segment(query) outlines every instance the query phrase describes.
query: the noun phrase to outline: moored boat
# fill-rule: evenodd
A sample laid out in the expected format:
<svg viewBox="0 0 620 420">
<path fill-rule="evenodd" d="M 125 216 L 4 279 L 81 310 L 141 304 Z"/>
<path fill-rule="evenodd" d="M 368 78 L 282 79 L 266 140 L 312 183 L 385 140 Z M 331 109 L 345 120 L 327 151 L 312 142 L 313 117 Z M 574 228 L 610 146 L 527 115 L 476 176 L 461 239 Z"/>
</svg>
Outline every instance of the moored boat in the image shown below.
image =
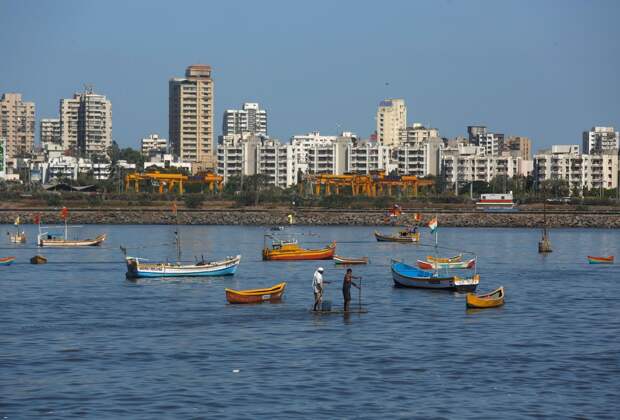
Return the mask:
<svg viewBox="0 0 620 420">
<path fill-rule="evenodd" d="M 283 282 L 269 288 L 257 289 L 241 290 L 225 289 L 227 301 L 232 304 L 243 304 L 268 302 L 273 302 L 281 300 L 283 294 L 287 283 Z"/>
<path fill-rule="evenodd" d="M 588 256 L 588 262 L 591 264 L 613 264 L 614 262 L 614 256 Z"/>
<path fill-rule="evenodd" d="M 330 244 L 325 248 L 319 249 L 306 249 L 300 247 L 296 240 L 274 240 L 272 244 L 272 248 L 264 247 L 262 254 L 263 260 L 268 260 L 272 261 L 281 260 L 321 260 L 332 259 L 335 253 L 336 245 L 335 241 Z"/>
<path fill-rule="evenodd" d="M 462 254 L 459 254 L 459 255 L 451 257 L 443 258 L 445 257 L 437 257 L 430 255 L 427 256 L 426 259 L 428 262 L 447 263 L 451 263 L 458 262 L 462 261 Z"/>
<path fill-rule="evenodd" d="M 10 265 L 15 261 L 15 257 L 14 256 L 10 256 L 8 257 L 0 258 L 0 266 L 6 266 Z"/>
<path fill-rule="evenodd" d="M 448 269 L 446 268 L 455 269 L 470 269 L 474 268 L 477 260 L 473 258 L 465 261 L 443 262 L 438 262 L 417 260 L 417 266 L 424 270 L 429 270 Z"/>
<path fill-rule="evenodd" d="M 41 247 L 84 247 L 99 246 L 106 240 L 106 235 L 102 234 L 93 239 L 66 239 L 66 237 L 49 234 L 45 233 L 38 236 L 38 245 Z"/>
<path fill-rule="evenodd" d="M 368 264 L 369 262 L 369 258 L 367 257 L 352 258 L 348 258 L 336 255 L 335 254 L 333 258 L 336 265 L 345 265 L 364 264 Z"/>
<path fill-rule="evenodd" d="M 47 258 L 46 258 L 43 256 L 39 255 L 35 255 L 30 259 L 30 263 L 33 264 L 43 264 L 47 263 Z"/>
<path fill-rule="evenodd" d="M 382 242 L 412 243 L 419 242 L 419 233 L 417 230 L 405 229 L 393 235 L 389 235 L 381 233 L 377 231 L 374 232 L 374 235 L 377 241 Z"/>
<path fill-rule="evenodd" d="M 20 217 L 18 216 L 15 220 L 14 224 L 15 226 L 15 232 L 13 235 L 11 232 L 7 232 L 7 233 L 9 237 L 9 242 L 14 243 L 26 243 L 27 239 L 27 237 L 25 231 L 21 230 L 20 229 Z"/>
<path fill-rule="evenodd" d="M 459 291 L 474 291 L 479 283 L 480 277 L 477 273 L 469 278 L 463 278 L 456 276 L 451 276 L 447 275 L 443 276 L 436 272 L 425 271 L 396 260 L 392 260 L 391 269 L 393 280 L 396 286 L 402 287 L 446 290 Z"/>
<path fill-rule="evenodd" d="M 236 271 L 241 259 L 241 254 L 233 257 L 229 257 L 223 260 L 210 262 L 206 261 L 202 261 L 194 264 L 168 263 L 154 263 L 144 262 L 144 259 L 133 257 L 126 257 L 127 271 L 126 275 L 130 278 L 163 277 L 177 277 L 218 276 L 233 275 Z"/>
<path fill-rule="evenodd" d="M 501 306 L 504 304 L 504 291 L 503 286 L 499 288 L 486 294 L 476 295 L 472 293 L 468 293 L 466 297 L 466 306 L 469 308 L 491 308 Z"/>
</svg>

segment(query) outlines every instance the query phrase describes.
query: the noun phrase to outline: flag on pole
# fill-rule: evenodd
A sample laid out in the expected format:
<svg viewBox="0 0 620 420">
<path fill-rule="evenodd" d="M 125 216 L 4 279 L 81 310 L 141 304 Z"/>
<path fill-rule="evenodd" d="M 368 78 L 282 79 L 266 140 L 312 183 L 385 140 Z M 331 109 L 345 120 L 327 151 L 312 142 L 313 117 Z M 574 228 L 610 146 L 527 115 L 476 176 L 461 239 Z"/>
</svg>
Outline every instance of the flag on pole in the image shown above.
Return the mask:
<svg viewBox="0 0 620 420">
<path fill-rule="evenodd" d="M 432 220 L 428 223 L 428 227 L 431 229 L 431 233 L 435 233 L 435 230 L 436 232 L 438 226 L 438 222 L 436 217 L 435 217 L 431 219 Z"/>
<path fill-rule="evenodd" d="M 20 224 L 20 218 L 18 215 L 15 220 L 14 225 L 17 226 Z"/>
<path fill-rule="evenodd" d="M 38 225 L 40 224 L 41 220 L 40 214 L 36 213 L 38 214 L 35 214 L 34 219 L 34 223 Z"/>
<path fill-rule="evenodd" d="M 65 207 L 64 206 L 61 210 L 60 214 L 60 218 L 63 220 L 65 220 L 67 219 L 69 214 L 69 210 Z"/>
<path fill-rule="evenodd" d="M 414 220 L 415 218 L 415 221 L 419 222 L 421 219 L 421 214 L 419 213 L 415 213 Z"/>
</svg>

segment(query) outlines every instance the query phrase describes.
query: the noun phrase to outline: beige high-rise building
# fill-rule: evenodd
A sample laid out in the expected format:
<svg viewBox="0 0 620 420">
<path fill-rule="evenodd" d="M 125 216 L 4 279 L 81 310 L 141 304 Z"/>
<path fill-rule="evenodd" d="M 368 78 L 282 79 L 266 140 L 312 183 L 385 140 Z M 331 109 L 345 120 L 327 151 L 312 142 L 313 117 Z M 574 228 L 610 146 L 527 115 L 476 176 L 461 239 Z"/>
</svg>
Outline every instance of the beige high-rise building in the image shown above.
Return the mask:
<svg viewBox="0 0 620 420">
<path fill-rule="evenodd" d="M 88 91 L 83 93 L 76 93 L 71 99 L 61 99 L 60 106 L 60 120 L 62 143 L 65 150 L 72 149 L 81 156 L 90 158 L 94 156 L 105 156 L 112 143 L 112 103 L 104 96 Z"/>
<path fill-rule="evenodd" d="M 399 136 L 400 130 L 406 129 L 407 121 L 407 110 L 404 99 L 387 99 L 379 103 L 376 119 L 376 123 L 377 141 L 387 146 L 397 146 L 399 143 Z"/>
<path fill-rule="evenodd" d="M 5 93 L 0 100 L 0 138 L 6 138 L 6 157 L 10 159 L 24 153 L 30 153 L 34 147 L 35 124 L 35 104 L 32 102 L 26 102 L 22 101 L 22 96 L 18 93 Z"/>
<path fill-rule="evenodd" d="M 504 142 L 504 151 L 509 152 L 509 154 L 516 157 L 520 157 L 525 160 L 531 160 L 531 141 L 528 137 L 518 136 L 511 136 Z"/>
<path fill-rule="evenodd" d="M 184 161 L 192 163 L 192 167 L 195 172 L 215 168 L 215 155 L 216 151 L 214 139 L 214 84 L 211 75 L 211 67 L 207 65 L 191 65 L 186 69 L 185 78 L 174 78 L 169 81 L 169 138 L 173 151 Z"/>
<path fill-rule="evenodd" d="M 41 146 L 45 149 L 46 145 L 55 144 L 62 145 L 61 126 L 59 118 L 49 118 L 45 119 L 40 119 L 40 128 L 39 132 L 40 136 L 40 142 Z"/>
</svg>

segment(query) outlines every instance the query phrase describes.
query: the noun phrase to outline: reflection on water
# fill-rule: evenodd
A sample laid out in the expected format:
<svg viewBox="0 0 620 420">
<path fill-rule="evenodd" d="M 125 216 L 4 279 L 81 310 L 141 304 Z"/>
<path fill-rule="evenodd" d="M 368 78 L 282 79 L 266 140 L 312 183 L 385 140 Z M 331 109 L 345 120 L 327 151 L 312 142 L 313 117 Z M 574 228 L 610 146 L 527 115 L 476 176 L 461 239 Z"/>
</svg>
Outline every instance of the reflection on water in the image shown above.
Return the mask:
<svg viewBox="0 0 620 420">
<path fill-rule="evenodd" d="M 183 256 L 189 260 L 202 255 L 213 260 L 241 252 L 243 258 L 237 274 L 233 277 L 126 280 L 121 244 L 133 255 L 155 260 L 174 260 L 173 226 L 85 226 L 84 236 L 107 232 L 109 239 L 101 249 L 42 250 L 50 264 L 38 266 L 27 264 L 36 251 L 31 247 L 3 246 L 0 256 L 15 255 L 18 259 L 12 267 L 0 267 L 0 318 L 2 351 L 0 355 L 0 413 L 10 418 L 27 418 L 46 414 L 58 417 L 192 417 L 236 418 L 243 416 L 278 418 L 305 417 L 384 417 L 495 418 L 516 418 L 540 416 L 563 417 L 615 417 L 620 410 L 619 386 L 620 304 L 620 265 L 588 266 L 585 255 L 620 255 L 620 231 L 605 230 L 551 230 L 554 253 L 545 256 L 537 253 L 538 229 L 440 229 L 440 244 L 470 250 L 478 254 L 479 293 L 505 286 L 506 306 L 485 310 L 465 309 L 464 294 L 393 288 L 389 267 L 390 257 L 412 262 L 432 252 L 432 248 L 408 244 L 377 243 L 372 237 L 373 227 L 303 227 L 302 243 L 316 248 L 337 239 L 339 256 L 369 256 L 372 264 L 352 267 L 354 275 L 363 275 L 362 303 L 369 313 L 313 315 L 312 274 L 318 265 L 325 267 L 326 295 L 335 309 L 342 308 L 341 282 L 345 271 L 331 262 L 261 262 L 264 229 L 256 227 L 182 226 Z M 284 281 L 288 283 L 282 304 L 227 305 L 224 288 L 243 289 L 269 286 Z M 351 310 L 357 308 L 357 295 L 352 292 Z M 421 241 L 431 243 L 431 237 L 424 229 Z M 34 227 L 25 227 L 32 238 Z"/>
</svg>

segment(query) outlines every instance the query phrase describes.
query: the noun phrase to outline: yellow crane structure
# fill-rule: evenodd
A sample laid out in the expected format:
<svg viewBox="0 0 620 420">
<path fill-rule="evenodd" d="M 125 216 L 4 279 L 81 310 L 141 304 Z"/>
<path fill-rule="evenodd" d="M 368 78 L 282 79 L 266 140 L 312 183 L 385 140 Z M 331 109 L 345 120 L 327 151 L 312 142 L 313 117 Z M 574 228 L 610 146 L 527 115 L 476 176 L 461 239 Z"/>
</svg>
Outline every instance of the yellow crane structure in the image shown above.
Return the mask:
<svg viewBox="0 0 620 420">
<path fill-rule="evenodd" d="M 300 184 L 300 193 L 302 193 L 305 187 L 309 185 L 312 194 L 317 196 L 323 194 L 327 196 L 334 194 L 339 196 L 344 188 L 350 188 L 352 196 L 365 195 L 371 197 L 375 197 L 386 194 L 391 196 L 395 189 L 406 195 L 417 196 L 419 188 L 421 187 L 434 185 L 434 181 L 407 175 L 401 176 L 386 176 L 384 171 L 378 171 L 368 174 L 346 174 L 342 175 L 322 174 L 306 175 L 303 183 Z"/>
<path fill-rule="evenodd" d="M 131 173 L 125 176 L 125 190 L 132 189 L 137 192 L 140 192 L 141 182 L 146 181 L 156 185 L 159 193 L 171 192 L 175 191 L 182 195 L 184 191 L 184 185 L 195 183 L 201 183 L 208 186 L 209 192 L 222 191 L 223 187 L 223 177 L 215 174 L 209 171 L 192 177 L 178 173 L 162 173 L 158 171 L 153 172 L 139 173 Z"/>
</svg>

